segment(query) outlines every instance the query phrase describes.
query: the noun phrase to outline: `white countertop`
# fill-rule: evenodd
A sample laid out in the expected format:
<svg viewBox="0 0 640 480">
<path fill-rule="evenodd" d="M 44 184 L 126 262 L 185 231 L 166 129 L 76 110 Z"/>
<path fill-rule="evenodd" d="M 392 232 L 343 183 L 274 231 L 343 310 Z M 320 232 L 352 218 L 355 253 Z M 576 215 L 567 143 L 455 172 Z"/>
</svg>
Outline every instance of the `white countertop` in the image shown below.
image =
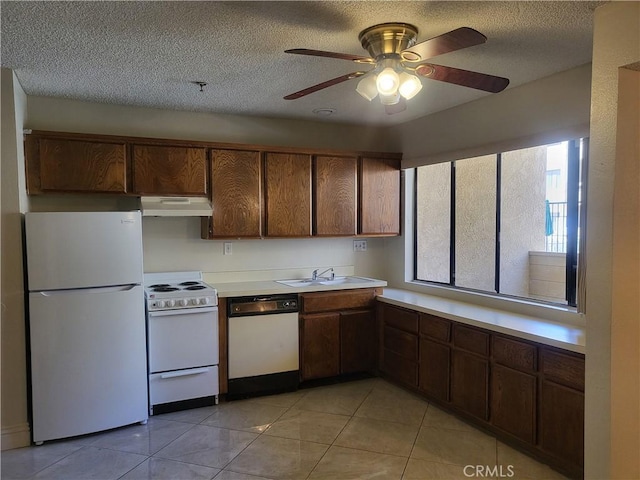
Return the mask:
<svg viewBox="0 0 640 480">
<path fill-rule="evenodd" d="M 458 322 L 498 332 L 552 346 L 584 354 L 586 341 L 585 328 L 579 326 L 562 324 L 490 308 L 409 291 L 389 288 L 385 288 L 383 294 L 376 298 L 381 301 L 398 306 L 439 316 Z"/>
<path fill-rule="evenodd" d="M 370 288 L 385 287 L 388 283 L 385 281 L 363 277 L 358 277 L 364 280 L 361 282 L 348 283 L 329 285 L 315 284 L 303 287 L 293 287 L 282 284 L 274 280 L 254 281 L 248 281 L 224 283 L 217 282 L 211 284 L 218 291 L 218 296 L 222 298 L 240 296 L 265 295 L 277 294 L 300 293 L 320 291 L 345 290 L 349 289 Z"/>
</svg>

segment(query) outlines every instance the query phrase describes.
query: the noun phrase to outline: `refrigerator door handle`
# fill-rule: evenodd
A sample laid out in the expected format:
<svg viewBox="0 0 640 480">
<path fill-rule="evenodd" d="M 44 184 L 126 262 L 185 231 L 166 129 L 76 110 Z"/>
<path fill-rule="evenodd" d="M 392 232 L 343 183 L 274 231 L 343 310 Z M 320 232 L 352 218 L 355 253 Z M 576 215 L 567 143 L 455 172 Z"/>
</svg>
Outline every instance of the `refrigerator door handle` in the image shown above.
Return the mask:
<svg viewBox="0 0 640 480">
<path fill-rule="evenodd" d="M 140 284 L 126 284 L 122 285 L 103 287 L 94 287 L 73 289 L 55 290 L 51 290 L 36 292 L 31 293 L 37 293 L 43 296 L 54 296 L 58 295 L 81 294 L 112 293 L 130 291 Z"/>
<path fill-rule="evenodd" d="M 201 374 L 206 373 L 210 371 L 210 369 L 206 367 L 200 368 L 187 370 L 177 371 L 164 373 L 160 375 L 160 379 L 165 379 L 185 376 Z"/>
</svg>

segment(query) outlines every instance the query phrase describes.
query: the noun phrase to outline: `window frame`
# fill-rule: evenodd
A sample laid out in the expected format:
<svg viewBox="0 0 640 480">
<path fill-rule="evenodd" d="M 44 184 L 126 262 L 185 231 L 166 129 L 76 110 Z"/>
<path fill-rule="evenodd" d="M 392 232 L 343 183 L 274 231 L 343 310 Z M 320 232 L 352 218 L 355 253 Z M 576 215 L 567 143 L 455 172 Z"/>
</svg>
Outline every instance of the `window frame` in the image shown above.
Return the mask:
<svg viewBox="0 0 640 480">
<path fill-rule="evenodd" d="M 555 307 L 564 307 L 579 312 L 583 304 L 578 283 L 578 273 L 583 266 L 578 257 L 578 250 L 582 250 L 586 233 L 584 221 L 586 217 L 586 192 L 585 173 L 587 169 L 589 137 L 579 137 L 528 147 L 522 147 L 521 149 L 551 145 L 555 143 L 568 142 L 567 217 L 567 245 L 565 275 L 566 284 L 565 303 L 556 302 L 523 296 L 500 293 L 500 246 L 502 179 L 502 152 L 493 153 L 489 155 L 496 155 L 496 199 L 495 212 L 496 216 L 495 255 L 495 291 L 474 289 L 455 285 L 455 223 L 456 205 L 455 160 L 446 161 L 451 165 L 451 177 L 449 242 L 450 262 L 448 283 L 421 279 L 418 278 L 418 194 L 418 167 L 414 167 L 413 190 L 413 270 L 412 281 L 421 284 L 449 288 L 456 291 L 475 293 L 496 298 L 508 299 Z M 577 237 L 579 228 L 581 229 L 581 238 Z M 581 183 L 583 188 L 580 193 Z M 515 151 L 520 149 L 508 150 Z"/>
</svg>

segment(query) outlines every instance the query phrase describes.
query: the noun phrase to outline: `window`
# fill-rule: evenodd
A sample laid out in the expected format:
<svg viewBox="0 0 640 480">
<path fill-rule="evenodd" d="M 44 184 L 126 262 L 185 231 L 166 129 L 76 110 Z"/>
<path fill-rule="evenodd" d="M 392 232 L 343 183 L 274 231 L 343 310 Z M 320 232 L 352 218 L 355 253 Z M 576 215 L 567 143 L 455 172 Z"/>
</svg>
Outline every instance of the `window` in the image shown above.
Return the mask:
<svg viewBox="0 0 640 480">
<path fill-rule="evenodd" d="M 576 292 L 580 207 L 580 180 L 584 140 L 575 140 L 416 168 L 416 218 L 415 279 L 465 289 L 533 299 L 576 306 Z"/>
</svg>

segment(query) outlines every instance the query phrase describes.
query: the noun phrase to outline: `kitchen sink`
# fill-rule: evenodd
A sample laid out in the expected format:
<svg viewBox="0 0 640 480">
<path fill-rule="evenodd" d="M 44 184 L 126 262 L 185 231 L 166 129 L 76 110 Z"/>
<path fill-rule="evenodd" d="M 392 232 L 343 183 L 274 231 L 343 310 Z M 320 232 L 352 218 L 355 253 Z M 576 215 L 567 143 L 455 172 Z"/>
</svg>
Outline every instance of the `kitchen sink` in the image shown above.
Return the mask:
<svg viewBox="0 0 640 480">
<path fill-rule="evenodd" d="M 291 287 L 303 287 L 315 285 L 335 285 L 359 283 L 363 283 L 372 282 L 373 280 L 361 277 L 351 276 L 336 276 L 333 280 L 326 278 L 320 278 L 313 280 L 309 278 L 303 279 L 277 280 L 277 282 Z"/>
</svg>

